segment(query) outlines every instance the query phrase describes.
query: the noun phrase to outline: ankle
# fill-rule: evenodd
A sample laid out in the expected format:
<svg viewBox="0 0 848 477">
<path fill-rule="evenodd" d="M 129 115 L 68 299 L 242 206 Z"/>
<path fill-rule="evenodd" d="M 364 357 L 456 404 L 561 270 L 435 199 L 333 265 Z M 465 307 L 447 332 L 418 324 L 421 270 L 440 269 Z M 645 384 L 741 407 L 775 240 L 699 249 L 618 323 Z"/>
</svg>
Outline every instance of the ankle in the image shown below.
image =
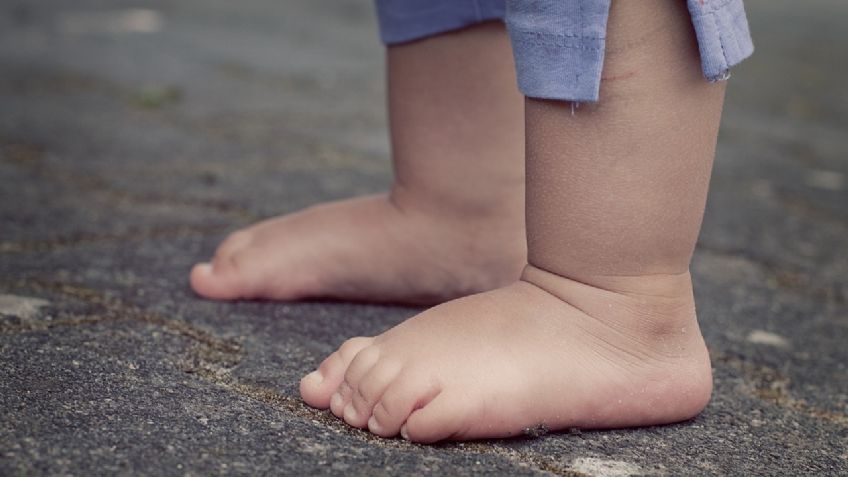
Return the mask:
<svg viewBox="0 0 848 477">
<path fill-rule="evenodd" d="M 519 233 L 524 234 L 524 201 L 523 178 L 521 180 L 499 186 L 492 184 L 485 186 L 492 191 L 479 190 L 472 185 L 465 187 L 452 187 L 448 190 L 426 186 L 419 187 L 396 179 L 388 194 L 388 199 L 397 209 L 405 213 L 420 214 L 456 222 L 461 226 L 470 222 L 509 222 Z"/>
<path fill-rule="evenodd" d="M 606 277 L 585 280 L 555 274 L 533 265 L 528 264 L 522 273 L 521 280 L 540 288 L 582 311 L 599 322 L 617 330 L 652 340 L 667 341 L 688 340 L 692 338 L 701 339 L 696 316 L 691 277 L 688 271 L 680 274 Z"/>
</svg>

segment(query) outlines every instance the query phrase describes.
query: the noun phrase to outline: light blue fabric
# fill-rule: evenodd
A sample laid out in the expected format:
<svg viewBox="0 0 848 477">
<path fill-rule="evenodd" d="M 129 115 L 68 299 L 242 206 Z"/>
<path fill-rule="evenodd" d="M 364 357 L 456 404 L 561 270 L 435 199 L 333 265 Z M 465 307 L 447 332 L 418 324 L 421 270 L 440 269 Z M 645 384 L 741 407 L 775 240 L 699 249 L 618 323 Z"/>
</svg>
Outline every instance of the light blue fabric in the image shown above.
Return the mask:
<svg viewBox="0 0 848 477">
<path fill-rule="evenodd" d="M 610 0 L 508 0 L 506 21 L 512 43 L 516 66 L 519 88 L 525 95 L 538 98 L 559 99 L 577 101 L 596 101 L 598 97 L 604 54 L 606 27 Z"/>
<path fill-rule="evenodd" d="M 505 0 L 376 0 L 377 13 L 382 41 L 389 45 L 407 42 L 473 25 L 485 21 L 505 19 Z"/>
<path fill-rule="evenodd" d="M 703 72 L 706 78 L 712 81 L 728 78 L 730 68 L 739 63 L 752 54 L 754 49 L 742 0 L 688 0 L 688 4 L 699 45 Z"/>
<path fill-rule="evenodd" d="M 375 0 L 382 41 L 388 45 L 407 42 L 492 20 L 504 20 L 509 31 L 515 57 L 519 89 L 529 97 L 576 101 L 598 101 L 604 54 L 607 19 L 611 0 Z M 726 79 L 731 68 L 749 56 L 754 51 L 742 0 L 687 0 L 700 51 L 704 77 L 711 81 Z"/>
</svg>

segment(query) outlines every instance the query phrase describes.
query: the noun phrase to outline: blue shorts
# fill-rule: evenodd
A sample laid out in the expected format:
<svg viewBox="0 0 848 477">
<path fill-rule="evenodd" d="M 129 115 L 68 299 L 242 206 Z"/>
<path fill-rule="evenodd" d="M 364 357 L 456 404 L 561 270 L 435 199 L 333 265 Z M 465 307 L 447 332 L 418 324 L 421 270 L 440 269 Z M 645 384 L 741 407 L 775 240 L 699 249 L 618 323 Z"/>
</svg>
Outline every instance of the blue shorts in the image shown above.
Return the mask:
<svg viewBox="0 0 848 477">
<path fill-rule="evenodd" d="M 598 101 L 604 53 L 607 18 L 611 0 L 375 0 L 382 39 L 387 45 L 403 43 L 492 20 L 502 20 L 506 23 L 513 47 L 519 87 L 522 93 L 530 97 L 578 101 Z M 718 81 L 728 78 L 730 68 L 748 57 L 754 51 L 742 0 L 687 0 L 699 47 L 703 72 L 707 80 Z"/>
</svg>

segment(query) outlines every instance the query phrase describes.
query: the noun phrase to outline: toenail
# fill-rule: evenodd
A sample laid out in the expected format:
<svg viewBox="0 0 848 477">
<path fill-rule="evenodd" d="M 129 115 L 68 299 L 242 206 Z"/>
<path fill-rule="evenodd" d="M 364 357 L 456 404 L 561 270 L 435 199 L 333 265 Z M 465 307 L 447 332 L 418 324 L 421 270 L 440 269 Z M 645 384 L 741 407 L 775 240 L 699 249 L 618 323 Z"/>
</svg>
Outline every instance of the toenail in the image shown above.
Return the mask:
<svg viewBox="0 0 848 477">
<path fill-rule="evenodd" d="M 400 431 L 401 437 L 406 440 L 409 440 L 409 437 L 406 424 L 405 424 L 401 427 Z"/>
<path fill-rule="evenodd" d="M 304 379 L 311 385 L 320 385 L 324 380 L 323 376 L 320 372 L 316 370 L 306 375 Z"/>
<path fill-rule="evenodd" d="M 368 421 L 367 426 L 368 424 L 368 428 L 372 433 L 379 434 L 383 431 L 381 427 L 374 416 L 371 416 Z"/>
<path fill-rule="evenodd" d="M 356 420 L 358 416 L 356 411 L 354 407 L 350 402 L 345 408 L 343 414 L 345 420 L 349 422 L 355 421 Z"/>
<path fill-rule="evenodd" d="M 331 407 L 336 408 L 337 408 L 343 404 L 343 399 L 340 393 L 336 392 L 331 396 Z"/>
</svg>

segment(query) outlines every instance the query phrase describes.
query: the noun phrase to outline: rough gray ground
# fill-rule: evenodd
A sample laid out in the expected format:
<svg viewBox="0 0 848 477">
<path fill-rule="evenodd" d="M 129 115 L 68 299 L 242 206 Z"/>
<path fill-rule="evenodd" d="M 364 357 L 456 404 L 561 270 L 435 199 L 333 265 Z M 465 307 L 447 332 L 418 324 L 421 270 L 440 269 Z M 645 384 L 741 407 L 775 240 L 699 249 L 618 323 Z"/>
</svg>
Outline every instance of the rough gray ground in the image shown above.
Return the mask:
<svg viewBox="0 0 848 477">
<path fill-rule="evenodd" d="M 591 475 L 848 474 L 848 361 L 846 301 L 848 262 L 847 64 L 844 59 L 848 2 L 761 0 L 748 2 L 759 52 L 734 72 L 705 227 L 693 266 L 701 320 L 714 359 L 716 391 L 711 405 L 696 420 L 678 425 L 635 430 L 559 433 L 536 438 L 429 446 L 373 438 L 299 402 L 296 380 L 349 335 L 376 333 L 415 313 L 412 309 L 332 303 L 215 303 L 196 298 L 187 287 L 186 274 L 192 262 L 209 255 L 228 230 L 318 201 L 382 189 L 389 179 L 380 49 L 368 0 L 258 0 L 108 1 L 3 0 L 0 4 L 0 372 L 0 475 L 91 474 L 443 474 Z"/>
</svg>

